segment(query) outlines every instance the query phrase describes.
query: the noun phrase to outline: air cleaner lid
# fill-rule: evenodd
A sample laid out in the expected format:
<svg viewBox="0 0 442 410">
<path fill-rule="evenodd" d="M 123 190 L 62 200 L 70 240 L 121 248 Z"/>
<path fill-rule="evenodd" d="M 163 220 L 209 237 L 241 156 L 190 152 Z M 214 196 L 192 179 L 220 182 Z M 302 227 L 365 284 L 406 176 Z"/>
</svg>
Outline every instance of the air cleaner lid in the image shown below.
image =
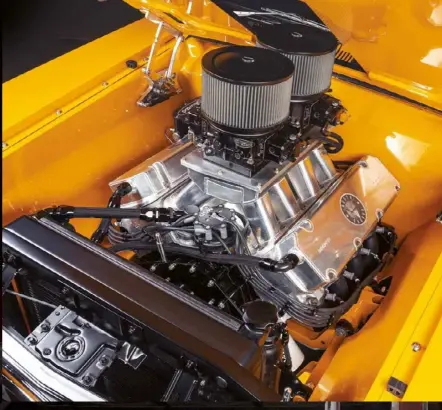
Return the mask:
<svg viewBox="0 0 442 410">
<path fill-rule="evenodd" d="M 267 48 L 287 54 L 322 55 L 332 52 L 337 49 L 338 43 L 336 37 L 329 31 L 315 27 L 299 24 L 289 24 L 276 30 L 272 27 L 261 28 L 257 33 L 257 40 L 259 44 Z"/>
<path fill-rule="evenodd" d="M 278 53 L 271 50 L 249 46 L 229 46 L 213 50 L 205 54 L 202 60 L 202 64 L 204 71 L 208 74 L 221 80 L 233 83 L 253 85 L 259 85 L 274 84 L 282 82 L 288 79 L 293 75 L 294 69 L 293 63 L 286 57 Z"/>
</svg>

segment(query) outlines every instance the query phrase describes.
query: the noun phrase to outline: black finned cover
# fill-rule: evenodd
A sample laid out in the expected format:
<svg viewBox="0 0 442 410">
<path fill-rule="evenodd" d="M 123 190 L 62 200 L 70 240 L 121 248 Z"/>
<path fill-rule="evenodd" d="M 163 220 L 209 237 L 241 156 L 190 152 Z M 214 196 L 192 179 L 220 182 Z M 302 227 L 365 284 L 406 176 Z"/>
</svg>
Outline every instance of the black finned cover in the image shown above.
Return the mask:
<svg viewBox="0 0 442 410">
<path fill-rule="evenodd" d="M 279 53 L 267 49 L 248 46 L 228 46 L 213 50 L 205 54 L 202 61 L 204 71 L 212 76 L 228 82 L 253 85 L 273 84 L 283 82 L 292 76 L 294 71 L 293 63 L 287 58 Z"/>
</svg>

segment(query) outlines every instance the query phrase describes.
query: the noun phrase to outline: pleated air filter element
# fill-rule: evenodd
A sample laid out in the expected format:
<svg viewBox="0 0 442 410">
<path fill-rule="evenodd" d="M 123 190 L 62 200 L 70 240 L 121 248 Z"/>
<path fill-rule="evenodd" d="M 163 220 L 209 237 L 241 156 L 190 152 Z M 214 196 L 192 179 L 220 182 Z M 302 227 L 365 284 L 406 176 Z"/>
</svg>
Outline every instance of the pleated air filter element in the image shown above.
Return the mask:
<svg viewBox="0 0 442 410">
<path fill-rule="evenodd" d="M 257 34 L 257 46 L 262 47 L 276 51 L 287 57 L 293 62 L 295 70 L 292 91 L 292 101 L 305 101 L 314 99 L 324 92 L 328 90 L 330 86 L 336 51 L 338 43 L 335 37 L 331 32 L 315 27 L 298 24 L 290 24 L 278 29 L 266 28 L 261 29 Z"/>
<path fill-rule="evenodd" d="M 294 68 L 292 62 L 281 54 L 266 49 L 246 46 L 229 46 L 210 51 L 203 57 L 202 64 L 202 86 L 201 109 L 202 113 L 210 122 L 223 128 L 228 128 L 234 132 L 239 130 L 254 131 L 267 130 L 284 122 L 289 117 L 290 102 Z"/>
</svg>

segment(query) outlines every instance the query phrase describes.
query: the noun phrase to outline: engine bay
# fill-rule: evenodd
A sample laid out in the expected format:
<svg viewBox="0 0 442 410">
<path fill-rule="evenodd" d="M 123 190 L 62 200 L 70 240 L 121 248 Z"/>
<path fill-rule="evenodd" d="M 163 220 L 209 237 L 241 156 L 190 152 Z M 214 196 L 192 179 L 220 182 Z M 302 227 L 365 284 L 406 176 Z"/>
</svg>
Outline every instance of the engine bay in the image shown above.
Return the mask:
<svg viewBox="0 0 442 410">
<path fill-rule="evenodd" d="M 309 401 L 330 358 L 344 340 L 362 331 L 389 292 L 392 278 L 385 271 L 398 253 L 398 235 L 394 225 L 385 222 L 384 215 L 400 194 L 401 180 L 370 150 L 343 160 L 338 154 L 345 148 L 346 138 L 339 136 L 352 112 L 330 89 L 338 42 L 331 32 L 300 25 L 302 34 L 281 30 L 282 42 L 263 29 L 253 45 L 210 44 L 198 60 L 201 93 L 178 104 L 161 124 L 168 144 L 107 179 L 108 203 L 58 203 L 17 218 L 3 228 L 2 294 L 4 299 L 3 356 L 6 372 L 24 383 L 29 395 L 41 400 L 208 402 L 223 403 L 247 400 L 276 401 Z M 187 40 L 177 35 L 168 66 L 157 78 L 145 69 L 150 84 L 135 104 L 144 112 L 162 107 L 180 94 L 173 72 L 176 50 Z M 75 222 L 83 220 L 93 221 L 93 232 L 86 234 Z M 400 398 L 404 393 L 392 386 L 389 392 Z M 50 369 L 40 374 L 39 363 L 43 363 Z"/>
</svg>

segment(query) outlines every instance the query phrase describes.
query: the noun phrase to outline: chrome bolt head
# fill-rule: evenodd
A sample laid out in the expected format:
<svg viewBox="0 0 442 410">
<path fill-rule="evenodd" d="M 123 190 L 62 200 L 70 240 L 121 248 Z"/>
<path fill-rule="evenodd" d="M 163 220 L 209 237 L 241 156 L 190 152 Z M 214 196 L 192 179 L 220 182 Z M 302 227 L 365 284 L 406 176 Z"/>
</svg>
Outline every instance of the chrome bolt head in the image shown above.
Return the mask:
<svg viewBox="0 0 442 410">
<path fill-rule="evenodd" d="M 422 347 L 418 342 L 414 342 L 413 344 L 412 342 L 412 350 L 415 352 L 419 352 L 422 348 Z"/>
</svg>

